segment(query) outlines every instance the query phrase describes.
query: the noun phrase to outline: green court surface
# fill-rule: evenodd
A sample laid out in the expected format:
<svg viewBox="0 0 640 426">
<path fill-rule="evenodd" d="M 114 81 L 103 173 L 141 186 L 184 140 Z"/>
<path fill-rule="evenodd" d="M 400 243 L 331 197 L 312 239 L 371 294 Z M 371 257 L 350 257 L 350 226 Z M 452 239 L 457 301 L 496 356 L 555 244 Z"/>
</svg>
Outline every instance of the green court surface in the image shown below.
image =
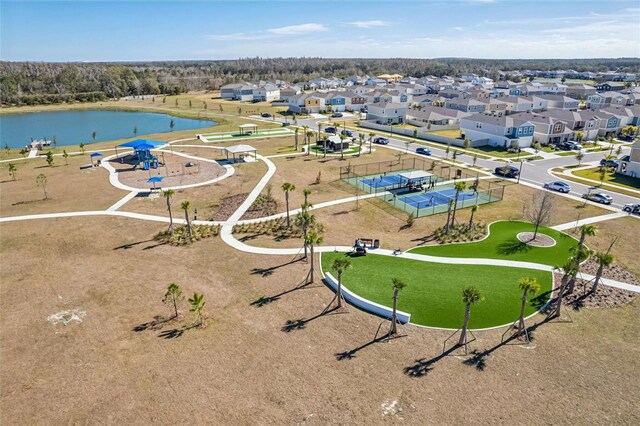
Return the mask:
<svg viewBox="0 0 640 426">
<path fill-rule="evenodd" d="M 536 278 L 541 287 L 541 292 L 530 301 L 525 310 L 527 316 L 534 313 L 548 300 L 552 285 L 551 272 L 527 269 L 477 265 L 441 264 L 381 255 L 370 254 L 364 257 L 355 257 L 349 258 L 353 266 L 343 273 L 343 283 L 345 287 L 362 297 L 385 306 L 392 307 L 393 290 L 391 286 L 391 278 L 398 277 L 408 285 L 400 293 L 398 301 L 398 309 L 411 314 L 411 322 L 418 325 L 454 329 L 461 327 L 463 321 L 464 307 L 462 300 L 462 289 L 471 286 L 478 288 L 484 297 L 482 301 L 472 307 L 470 327 L 476 329 L 505 325 L 514 322 L 518 317 L 522 295 L 518 285 L 519 280 L 525 277 Z M 337 275 L 330 268 L 333 260 L 346 255 L 346 253 L 322 253 L 322 270 Z"/>
<path fill-rule="evenodd" d="M 540 227 L 538 232 L 552 237 L 556 241 L 556 245 L 551 247 L 533 247 L 520 242 L 516 237 L 520 232 L 533 232 L 535 227 L 532 223 L 517 221 L 502 221 L 492 223 L 489 228 L 490 235 L 482 241 L 465 243 L 437 245 L 420 247 L 410 250 L 411 253 L 444 257 L 480 258 L 499 259 L 528 262 L 543 264 L 551 266 L 562 266 L 571 255 L 570 249 L 577 245 L 577 240 L 564 233 L 545 227 Z"/>
</svg>

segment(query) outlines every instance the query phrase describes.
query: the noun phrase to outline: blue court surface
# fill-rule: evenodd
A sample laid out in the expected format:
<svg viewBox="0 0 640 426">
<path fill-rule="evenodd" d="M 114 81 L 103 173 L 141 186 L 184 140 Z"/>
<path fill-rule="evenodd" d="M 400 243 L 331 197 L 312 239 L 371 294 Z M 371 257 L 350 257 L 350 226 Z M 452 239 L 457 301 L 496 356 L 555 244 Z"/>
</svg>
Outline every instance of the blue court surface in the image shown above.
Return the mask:
<svg viewBox="0 0 640 426">
<path fill-rule="evenodd" d="M 402 183 L 406 179 L 398 175 L 389 175 L 387 176 L 382 176 L 371 178 L 366 178 L 362 180 L 363 184 L 373 188 L 383 188 L 391 186 L 396 186 Z"/>
<path fill-rule="evenodd" d="M 430 191 L 426 193 L 420 193 L 397 199 L 414 208 L 420 209 L 442 205 L 447 205 L 450 200 L 455 200 L 455 189 L 445 189 L 441 191 Z M 466 200 L 474 199 L 478 196 L 473 192 L 459 192 L 458 203 L 462 203 Z"/>
</svg>

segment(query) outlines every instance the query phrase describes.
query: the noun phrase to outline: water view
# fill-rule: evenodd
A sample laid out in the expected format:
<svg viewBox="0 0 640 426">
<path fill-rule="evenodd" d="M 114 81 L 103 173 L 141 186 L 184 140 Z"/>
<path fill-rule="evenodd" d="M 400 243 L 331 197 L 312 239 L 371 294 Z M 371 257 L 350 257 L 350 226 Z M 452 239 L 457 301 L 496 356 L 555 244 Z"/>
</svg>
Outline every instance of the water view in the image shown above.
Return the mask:
<svg viewBox="0 0 640 426">
<path fill-rule="evenodd" d="M 83 111 L 66 111 L 27 113 L 0 115 L 0 145 L 3 147 L 7 145 L 12 148 L 22 148 L 33 140 L 44 139 L 51 140 L 55 138 L 57 146 L 85 144 L 139 136 L 148 134 L 172 131 L 196 129 L 216 125 L 214 121 L 181 118 L 164 114 L 153 113 L 100 110 L 85 110 Z M 172 130 L 171 125 L 172 120 L 174 125 Z"/>
</svg>

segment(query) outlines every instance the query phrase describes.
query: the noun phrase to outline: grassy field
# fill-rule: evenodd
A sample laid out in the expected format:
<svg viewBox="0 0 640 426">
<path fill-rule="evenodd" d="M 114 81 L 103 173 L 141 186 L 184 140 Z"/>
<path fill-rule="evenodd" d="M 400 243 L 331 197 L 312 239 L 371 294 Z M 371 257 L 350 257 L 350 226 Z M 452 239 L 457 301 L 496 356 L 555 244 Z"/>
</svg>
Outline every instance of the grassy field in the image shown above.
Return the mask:
<svg viewBox="0 0 640 426">
<path fill-rule="evenodd" d="M 640 178 L 635 178 L 610 172 L 605 174 L 604 182 L 613 185 L 623 188 L 631 189 L 640 190 Z M 587 169 L 579 170 L 572 172 L 573 175 L 593 180 L 600 183 L 600 179 L 599 166 Z"/>
<path fill-rule="evenodd" d="M 464 306 L 461 299 L 462 289 L 474 285 L 483 294 L 484 300 L 473 308 L 470 324 L 471 328 L 485 328 L 507 324 L 516 320 L 519 313 L 521 294 L 518 285 L 518 279 L 525 277 L 535 278 L 541 284 L 541 293 L 530 301 L 525 310 L 526 315 L 532 314 L 546 302 L 552 286 L 551 273 L 542 271 L 488 266 L 440 264 L 371 254 L 365 257 L 350 258 L 353 267 L 345 271 L 342 283 L 353 292 L 367 299 L 386 306 L 392 307 L 392 295 L 391 280 L 396 276 L 408 285 L 401 293 L 398 302 L 398 309 L 412 314 L 411 322 L 420 325 L 456 329 L 461 326 L 464 313 Z M 337 275 L 330 269 L 334 259 L 344 257 L 345 253 L 324 253 L 322 257 L 322 270 Z"/>
<path fill-rule="evenodd" d="M 451 257 L 465 257 L 499 259 L 530 262 L 544 264 L 551 266 L 562 265 L 571 254 L 570 249 L 578 242 L 570 236 L 546 227 L 540 227 L 539 232 L 555 239 L 557 244 L 552 247 L 532 247 L 519 242 L 516 237 L 517 233 L 533 231 L 534 227 L 531 223 L 516 221 L 503 221 L 490 224 L 490 235 L 484 240 L 471 243 L 441 245 L 415 248 L 409 252 L 434 256 Z"/>
<path fill-rule="evenodd" d="M 429 132 L 429 134 L 446 137 L 452 138 L 456 138 L 456 139 L 460 137 L 460 130 L 458 129 L 454 129 L 452 130 L 442 130 Z"/>
</svg>

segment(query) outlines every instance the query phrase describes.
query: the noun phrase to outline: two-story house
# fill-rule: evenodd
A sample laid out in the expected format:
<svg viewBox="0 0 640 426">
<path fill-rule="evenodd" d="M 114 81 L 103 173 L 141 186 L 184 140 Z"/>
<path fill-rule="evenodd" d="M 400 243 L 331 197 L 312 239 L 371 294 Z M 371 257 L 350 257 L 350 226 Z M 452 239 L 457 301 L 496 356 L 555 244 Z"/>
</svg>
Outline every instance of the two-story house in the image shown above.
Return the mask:
<svg viewBox="0 0 640 426">
<path fill-rule="evenodd" d="M 579 106 L 579 100 L 562 95 L 535 95 L 531 97 L 536 101 L 539 101 L 545 104 L 544 110 L 549 109 L 556 109 L 577 110 Z"/>
<path fill-rule="evenodd" d="M 632 145 L 630 155 L 622 157 L 617 169 L 617 173 L 636 178 L 640 179 L 640 141 L 637 141 Z"/>
<path fill-rule="evenodd" d="M 573 133 L 571 129 L 567 127 L 564 121 L 551 117 L 544 113 L 521 113 L 510 116 L 533 123 L 534 127 L 534 132 L 533 139 L 543 145 L 552 144 L 556 144 L 570 140 L 572 137 Z"/>
<path fill-rule="evenodd" d="M 479 100 L 472 98 L 456 98 L 445 101 L 445 108 L 454 109 L 465 112 L 474 113 L 480 113 L 485 112 L 487 105 L 483 102 Z"/>
<path fill-rule="evenodd" d="M 587 97 L 596 93 L 596 88 L 592 86 L 585 84 L 576 84 L 574 85 L 568 86 L 566 92 L 566 96 L 570 97 L 575 99 L 582 100 L 586 99 Z"/>
<path fill-rule="evenodd" d="M 573 111 L 557 109 L 551 109 L 543 113 L 550 117 L 563 121 L 567 130 L 572 130 L 572 135 L 569 140 L 578 140 L 582 141 L 593 140 L 597 138 L 600 126 L 601 119 L 594 110 L 585 110 Z M 577 137 L 578 132 L 582 132 L 582 138 Z"/>
<path fill-rule="evenodd" d="M 406 104 L 386 102 L 382 102 L 378 103 L 367 104 L 367 120 L 375 122 L 379 124 L 392 124 L 403 123 L 406 118 L 408 108 Z"/>
<path fill-rule="evenodd" d="M 482 114 L 476 114 L 460 119 L 460 129 L 462 134 L 471 141 L 471 146 L 489 145 L 494 146 L 501 146 L 507 148 L 518 145 L 521 148 L 529 147 L 532 143 L 534 132 L 534 124 L 529 121 L 520 119 L 509 115 L 501 116 Z"/>
</svg>

